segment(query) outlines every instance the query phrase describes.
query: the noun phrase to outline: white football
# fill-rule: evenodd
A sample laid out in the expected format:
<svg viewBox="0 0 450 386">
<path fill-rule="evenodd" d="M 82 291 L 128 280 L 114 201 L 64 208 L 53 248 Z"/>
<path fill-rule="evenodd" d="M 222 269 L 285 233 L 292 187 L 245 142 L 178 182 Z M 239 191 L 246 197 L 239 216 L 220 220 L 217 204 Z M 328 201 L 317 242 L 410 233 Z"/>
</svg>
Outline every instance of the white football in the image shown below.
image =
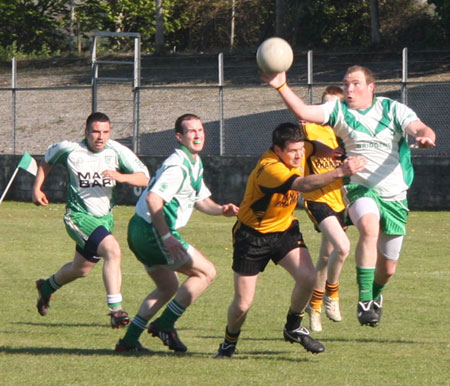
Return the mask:
<svg viewBox="0 0 450 386">
<path fill-rule="evenodd" d="M 289 43 L 283 39 L 278 37 L 273 37 L 266 40 L 259 45 L 256 56 L 258 66 L 263 73 L 278 73 L 287 71 L 291 66 L 293 62 L 293 52 Z"/>
</svg>

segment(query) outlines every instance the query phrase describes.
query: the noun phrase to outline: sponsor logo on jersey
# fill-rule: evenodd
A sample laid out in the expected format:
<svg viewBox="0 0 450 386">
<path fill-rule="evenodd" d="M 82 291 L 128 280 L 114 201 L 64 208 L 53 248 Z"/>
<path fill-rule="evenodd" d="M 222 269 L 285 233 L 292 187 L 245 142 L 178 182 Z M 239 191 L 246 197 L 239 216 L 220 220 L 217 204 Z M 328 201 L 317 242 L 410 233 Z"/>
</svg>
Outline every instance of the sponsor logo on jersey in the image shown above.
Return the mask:
<svg viewBox="0 0 450 386">
<path fill-rule="evenodd" d="M 279 207 L 287 207 L 294 203 L 298 202 L 299 197 L 300 193 L 296 191 L 290 191 L 286 193 L 281 200 L 276 203 L 276 206 Z"/>
<path fill-rule="evenodd" d="M 97 172 L 91 173 L 90 172 L 84 173 L 78 172 L 77 175 L 79 183 L 80 188 L 103 187 L 114 187 L 114 182 L 111 178 L 107 177 L 103 177 L 102 175 Z"/>
</svg>

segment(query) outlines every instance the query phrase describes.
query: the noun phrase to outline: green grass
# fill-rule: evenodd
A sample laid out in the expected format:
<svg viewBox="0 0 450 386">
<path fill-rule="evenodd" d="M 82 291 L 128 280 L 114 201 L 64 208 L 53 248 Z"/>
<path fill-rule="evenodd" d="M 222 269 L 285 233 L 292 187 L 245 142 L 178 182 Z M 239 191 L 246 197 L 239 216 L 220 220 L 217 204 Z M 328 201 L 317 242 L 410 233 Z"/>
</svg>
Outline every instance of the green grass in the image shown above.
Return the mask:
<svg viewBox="0 0 450 386">
<path fill-rule="evenodd" d="M 340 324 L 323 319 L 324 332 L 313 335 L 326 345 L 325 353 L 315 356 L 304 351 L 302 347 L 284 342 L 282 332 L 293 282 L 284 270 L 271 264 L 260 277 L 255 302 L 242 332 L 237 355 L 231 360 L 214 360 L 213 356 L 223 338 L 227 307 L 232 298 L 231 243 L 230 231 L 234 220 L 195 213 L 190 223 L 182 232 L 184 237 L 214 262 L 218 273 L 216 280 L 208 290 L 185 314 L 177 324 L 180 335 L 189 350 L 185 355 L 177 355 L 169 351 L 157 340 L 144 332 L 140 341 L 157 352 L 152 356 L 126 356 L 114 354 L 113 347 L 124 331 L 109 328 L 100 265 L 89 276 L 64 287 L 55 294 L 49 314 L 45 317 L 38 316 L 35 306 L 36 298 L 35 279 L 47 277 L 72 258 L 74 245 L 65 232 L 62 220 L 64 206 L 51 204 L 48 208 L 36 207 L 29 203 L 3 202 L 0 208 L 0 284 L 2 320 L 0 331 L 0 385 L 7 385 L 263 385 L 450 385 L 450 280 L 448 231 L 450 227 L 450 212 L 411 212 L 403 250 L 397 273 L 385 291 L 385 304 L 382 322 L 377 328 L 361 327 L 356 320 L 357 289 L 356 285 L 353 252 L 346 262 L 341 279 L 341 300 L 344 319 Z M 131 315 L 135 314 L 142 300 L 154 287 L 141 266 L 128 249 L 126 242 L 126 225 L 133 212 L 133 207 L 116 207 L 116 233 L 123 250 L 123 292 L 126 308 Z M 298 211 L 304 236 L 315 261 L 320 239 L 303 212 Z M 352 227 L 348 232 L 354 246 L 357 234 Z"/>
</svg>

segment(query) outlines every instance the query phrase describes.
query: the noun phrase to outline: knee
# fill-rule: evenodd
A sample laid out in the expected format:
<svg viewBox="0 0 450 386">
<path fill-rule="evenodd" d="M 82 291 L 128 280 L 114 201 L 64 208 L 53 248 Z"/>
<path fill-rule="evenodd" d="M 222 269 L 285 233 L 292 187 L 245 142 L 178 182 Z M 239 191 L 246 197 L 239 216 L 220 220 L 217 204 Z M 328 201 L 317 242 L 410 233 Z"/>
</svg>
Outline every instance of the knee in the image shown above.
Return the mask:
<svg viewBox="0 0 450 386">
<path fill-rule="evenodd" d="M 240 319 L 242 316 L 246 315 L 251 307 L 252 303 L 250 300 L 246 300 L 241 298 L 239 299 L 234 299 L 231 305 L 230 306 L 230 313 L 234 315 L 236 319 Z"/>
<path fill-rule="evenodd" d="M 112 262 L 120 263 L 121 261 L 121 251 L 120 246 L 117 242 L 115 245 L 110 247 L 111 248 L 107 248 L 103 257 L 104 259 L 109 261 Z"/>
<path fill-rule="evenodd" d="M 214 280 L 217 274 L 215 266 L 211 263 L 206 274 L 207 278 L 208 284 L 211 284 Z"/>
<path fill-rule="evenodd" d="M 349 240 L 345 240 L 341 242 L 336 246 L 336 254 L 338 258 L 341 262 L 345 261 L 350 252 L 350 244 Z"/>
<path fill-rule="evenodd" d="M 206 286 L 209 286 L 214 280 L 216 276 L 216 269 L 213 263 L 207 261 L 207 263 L 201 270 L 198 274 L 202 279 L 205 283 Z"/>
<path fill-rule="evenodd" d="M 396 266 L 392 265 L 388 265 L 390 266 L 386 267 L 385 272 L 386 279 L 388 280 L 395 274 L 396 270 Z"/>
<path fill-rule="evenodd" d="M 360 220 L 357 225 L 360 235 L 361 238 L 372 239 L 377 239 L 379 234 L 379 222 L 376 216 L 374 215 L 370 215 L 372 216 L 363 216 Z"/>
<path fill-rule="evenodd" d="M 314 288 L 316 279 L 316 271 L 314 267 L 307 269 L 303 269 L 295 279 L 297 284 L 297 285 L 301 285 L 303 288 L 307 288 L 312 290 Z"/>
</svg>

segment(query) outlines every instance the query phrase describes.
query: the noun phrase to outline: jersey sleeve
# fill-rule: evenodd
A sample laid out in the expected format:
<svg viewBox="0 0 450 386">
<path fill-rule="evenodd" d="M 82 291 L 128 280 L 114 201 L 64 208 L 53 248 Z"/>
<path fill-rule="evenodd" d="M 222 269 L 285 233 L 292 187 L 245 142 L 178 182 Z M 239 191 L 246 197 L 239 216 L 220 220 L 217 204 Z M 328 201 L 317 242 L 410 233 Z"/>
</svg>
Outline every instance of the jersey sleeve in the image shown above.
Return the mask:
<svg viewBox="0 0 450 386">
<path fill-rule="evenodd" d="M 322 125 L 329 125 L 332 127 L 334 126 L 334 122 L 336 121 L 339 110 L 339 106 L 344 102 L 342 102 L 338 100 L 334 101 L 330 101 L 320 105 L 322 108 L 324 115 L 324 119 L 322 123 Z"/>
<path fill-rule="evenodd" d="M 134 173 L 141 172 L 145 174 L 148 179 L 149 177 L 149 172 L 147 167 L 143 163 L 136 155 L 135 153 L 125 146 L 115 141 L 109 141 L 108 145 L 116 151 L 118 155 L 119 171 L 123 173 L 130 174 Z"/>
<path fill-rule="evenodd" d="M 256 183 L 258 184 L 262 191 L 267 191 L 285 194 L 289 190 L 290 190 L 293 182 L 298 176 L 298 174 L 288 168 L 281 162 L 277 162 L 265 166 L 259 174 L 256 179 Z"/>
<path fill-rule="evenodd" d="M 399 127 L 401 127 L 402 131 L 405 132 L 407 127 L 410 123 L 419 119 L 416 113 L 411 109 L 407 106 L 401 103 L 395 102 L 394 104 L 393 115 L 397 121 L 396 124 Z"/>
<path fill-rule="evenodd" d="M 206 185 L 202 179 L 202 182 L 200 190 L 196 198 L 196 201 L 201 201 L 211 196 L 211 193 L 209 189 Z"/>
<path fill-rule="evenodd" d="M 51 165 L 54 165 L 58 163 L 64 164 L 69 154 L 74 150 L 77 145 L 75 142 L 67 141 L 62 141 L 62 142 L 54 144 L 48 147 L 44 157 L 45 162 Z"/>
</svg>

